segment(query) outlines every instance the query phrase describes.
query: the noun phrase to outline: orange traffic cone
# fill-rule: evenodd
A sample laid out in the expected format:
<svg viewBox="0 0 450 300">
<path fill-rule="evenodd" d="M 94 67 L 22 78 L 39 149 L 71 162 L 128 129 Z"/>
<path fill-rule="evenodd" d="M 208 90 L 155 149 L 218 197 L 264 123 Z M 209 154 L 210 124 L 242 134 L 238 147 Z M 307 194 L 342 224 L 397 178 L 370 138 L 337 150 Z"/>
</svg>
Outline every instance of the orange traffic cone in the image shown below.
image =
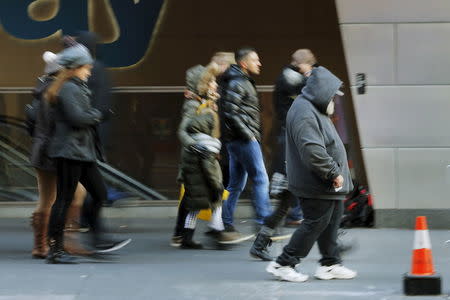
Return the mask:
<svg viewBox="0 0 450 300">
<path fill-rule="evenodd" d="M 411 270 L 411 272 L 404 275 L 404 293 L 407 295 L 437 295 L 441 294 L 441 278 L 435 273 L 432 258 L 431 244 L 426 220 L 426 216 L 418 216 L 416 219 L 414 245 Z"/>
</svg>

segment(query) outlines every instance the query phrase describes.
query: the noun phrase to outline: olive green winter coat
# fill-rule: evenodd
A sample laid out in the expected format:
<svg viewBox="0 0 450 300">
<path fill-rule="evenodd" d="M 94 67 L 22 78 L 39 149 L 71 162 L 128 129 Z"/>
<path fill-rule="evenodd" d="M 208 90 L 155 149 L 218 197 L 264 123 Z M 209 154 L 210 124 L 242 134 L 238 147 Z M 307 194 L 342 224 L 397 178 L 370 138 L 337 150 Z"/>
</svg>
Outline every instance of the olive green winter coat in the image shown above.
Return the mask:
<svg viewBox="0 0 450 300">
<path fill-rule="evenodd" d="M 191 137 L 197 140 L 196 142 L 205 146 L 211 150 L 204 158 L 197 153 L 192 152 L 187 148 L 183 149 L 181 159 L 181 167 L 185 191 L 184 201 L 188 210 L 198 210 L 217 207 L 221 205 L 223 189 L 221 169 L 217 158 L 220 151 L 220 142 L 211 136 L 215 125 L 213 113 L 205 113 L 194 117 L 188 126 L 187 130 Z"/>
</svg>

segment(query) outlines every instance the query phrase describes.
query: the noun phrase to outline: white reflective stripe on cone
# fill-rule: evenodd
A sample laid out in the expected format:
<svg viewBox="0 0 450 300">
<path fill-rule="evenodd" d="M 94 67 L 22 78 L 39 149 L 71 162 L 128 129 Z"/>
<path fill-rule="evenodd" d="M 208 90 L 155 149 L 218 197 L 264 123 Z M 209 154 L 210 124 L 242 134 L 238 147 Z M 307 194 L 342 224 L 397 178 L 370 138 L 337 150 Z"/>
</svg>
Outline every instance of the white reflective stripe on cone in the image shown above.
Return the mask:
<svg viewBox="0 0 450 300">
<path fill-rule="evenodd" d="M 431 244 L 428 230 L 416 230 L 415 232 L 414 245 L 414 249 L 422 249 L 426 248 L 427 249 L 431 249 Z"/>
</svg>

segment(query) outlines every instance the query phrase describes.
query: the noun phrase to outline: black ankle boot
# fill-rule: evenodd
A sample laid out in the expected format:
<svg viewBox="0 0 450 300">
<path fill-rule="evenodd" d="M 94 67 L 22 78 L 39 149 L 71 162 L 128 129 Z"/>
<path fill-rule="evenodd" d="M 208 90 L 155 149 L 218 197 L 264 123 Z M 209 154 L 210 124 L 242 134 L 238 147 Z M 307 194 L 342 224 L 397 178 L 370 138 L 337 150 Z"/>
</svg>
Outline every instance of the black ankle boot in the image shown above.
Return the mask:
<svg viewBox="0 0 450 300">
<path fill-rule="evenodd" d="M 202 249 L 203 247 L 203 245 L 199 243 L 194 241 L 193 238 L 194 233 L 194 229 L 187 229 L 185 228 L 183 232 L 183 237 L 181 245 L 181 248 L 188 249 Z"/>
<path fill-rule="evenodd" d="M 78 259 L 74 256 L 70 255 L 64 251 L 62 239 L 50 239 L 49 242 L 49 248 L 50 246 L 49 252 L 46 259 L 46 263 L 51 264 L 78 264 Z"/>
<path fill-rule="evenodd" d="M 264 261 L 272 261 L 273 259 L 269 254 L 267 247 L 271 245 L 272 242 L 269 236 L 262 233 L 259 233 L 250 250 L 250 255 L 255 258 L 258 258 Z"/>
</svg>

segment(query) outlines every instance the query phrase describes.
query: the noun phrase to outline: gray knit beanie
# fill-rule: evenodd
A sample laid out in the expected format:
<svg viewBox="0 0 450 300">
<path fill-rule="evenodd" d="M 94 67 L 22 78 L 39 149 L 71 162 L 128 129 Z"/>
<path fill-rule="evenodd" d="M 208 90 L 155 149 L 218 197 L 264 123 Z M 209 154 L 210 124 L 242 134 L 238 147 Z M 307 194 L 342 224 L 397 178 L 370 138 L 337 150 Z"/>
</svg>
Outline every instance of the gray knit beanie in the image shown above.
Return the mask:
<svg viewBox="0 0 450 300">
<path fill-rule="evenodd" d="M 58 58 L 57 63 L 61 65 L 66 68 L 71 69 L 79 67 L 88 64 L 93 64 L 93 59 L 86 47 L 78 43 L 77 45 L 67 48 L 62 51 L 58 54 Z"/>
</svg>

